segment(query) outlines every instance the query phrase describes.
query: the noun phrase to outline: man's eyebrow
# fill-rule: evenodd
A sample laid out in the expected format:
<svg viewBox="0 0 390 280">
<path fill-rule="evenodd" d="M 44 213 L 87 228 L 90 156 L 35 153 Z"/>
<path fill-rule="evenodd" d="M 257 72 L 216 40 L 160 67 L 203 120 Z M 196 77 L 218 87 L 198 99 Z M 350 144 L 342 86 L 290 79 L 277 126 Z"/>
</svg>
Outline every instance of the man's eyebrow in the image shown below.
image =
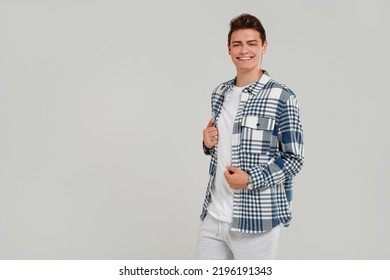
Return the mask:
<svg viewBox="0 0 390 280">
<path fill-rule="evenodd" d="M 259 41 L 255 39 L 251 40 L 246 41 L 246 43 L 257 42 Z M 242 41 L 232 41 L 231 43 L 233 44 L 234 43 L 242 43 Z"/>
</svg>

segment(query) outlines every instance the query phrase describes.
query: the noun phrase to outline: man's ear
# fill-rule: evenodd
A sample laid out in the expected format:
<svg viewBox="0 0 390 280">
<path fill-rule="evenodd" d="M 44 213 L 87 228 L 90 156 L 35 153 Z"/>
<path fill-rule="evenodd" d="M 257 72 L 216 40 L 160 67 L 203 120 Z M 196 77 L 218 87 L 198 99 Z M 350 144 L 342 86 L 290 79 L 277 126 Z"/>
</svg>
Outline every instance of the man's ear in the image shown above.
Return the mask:
<svg viewBox="0 0 390 280">
<path fill-rule="evenodd" d="M 265 54 L 268 46 L 268 41 L 264 41 L 263 46 L 262 44 L 262 49 L 261 53 L 264 54 Z"/>
</svg>

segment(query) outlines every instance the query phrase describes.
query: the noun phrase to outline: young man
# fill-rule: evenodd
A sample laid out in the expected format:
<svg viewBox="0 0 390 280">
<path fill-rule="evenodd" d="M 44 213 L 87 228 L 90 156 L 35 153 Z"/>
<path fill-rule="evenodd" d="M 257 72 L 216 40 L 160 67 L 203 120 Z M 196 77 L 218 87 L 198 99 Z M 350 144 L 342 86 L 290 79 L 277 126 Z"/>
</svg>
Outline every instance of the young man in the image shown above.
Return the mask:
<svg viewBox="0 0 390 280">
<path fill-rule="evenodd" d="M 231 20 L 228 38 L 228 52 L 236 68 L 237 74 L 235 78 L 218 86 L 211 96 L 212 117 L 203 132 L 203 147 L 206 154 L 212 156 L 209 170 L 210 178 L 201 215 L 202 222 L 200 227 L 197 248 L 197 259 L 274 259 L 279 239 L 280 225 L 288 226 L 291 219 L 290 203 L 292 199 L 293 178 L 303 166 L 303 133 L 295 94 L 285 86 L 271 79 L 266 71 L 261 68 L 262 58 L 267 48 L 266 33 L 260 21 L 252 15 L 243 14 Z"/>
</svg>

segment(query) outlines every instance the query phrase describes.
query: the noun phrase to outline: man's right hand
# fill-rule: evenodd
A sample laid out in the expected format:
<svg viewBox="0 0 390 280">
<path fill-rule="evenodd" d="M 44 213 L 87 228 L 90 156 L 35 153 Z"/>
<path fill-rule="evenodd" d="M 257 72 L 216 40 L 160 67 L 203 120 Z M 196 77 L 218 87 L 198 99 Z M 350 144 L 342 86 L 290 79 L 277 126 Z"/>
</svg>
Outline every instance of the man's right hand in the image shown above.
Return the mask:
<svg viewBox="0 0 390 280">
<path fill-rule="evenodd" d="M 218 130 L 214 125 L 215 120 L 214 117 L 212 117 L 209 122 L 207 126 L 203 131 L 203 141 L 206 147 L 209 149 L 213 148 L 218 142 Z"/>
</svg>

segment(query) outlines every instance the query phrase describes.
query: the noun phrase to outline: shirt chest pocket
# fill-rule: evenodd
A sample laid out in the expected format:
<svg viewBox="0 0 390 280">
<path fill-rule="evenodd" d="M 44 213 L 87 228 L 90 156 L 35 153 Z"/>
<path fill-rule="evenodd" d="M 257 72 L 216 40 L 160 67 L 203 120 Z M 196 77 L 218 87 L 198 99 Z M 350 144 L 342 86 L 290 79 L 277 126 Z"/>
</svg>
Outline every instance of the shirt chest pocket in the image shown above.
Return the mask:
<svg viewBox="0 0 390 280">
<path fill-rule="evenodd" d="M 241 139 L 241 146 L 244 152 L 265 154 L 269 153 L 272 138 L 272 134 L 275 124 L 275 120 L 271 118 L 262 117 L 254 116 L 243 116 L 242 122 L 241 124 L 242 128 Z"/>
</svg>

